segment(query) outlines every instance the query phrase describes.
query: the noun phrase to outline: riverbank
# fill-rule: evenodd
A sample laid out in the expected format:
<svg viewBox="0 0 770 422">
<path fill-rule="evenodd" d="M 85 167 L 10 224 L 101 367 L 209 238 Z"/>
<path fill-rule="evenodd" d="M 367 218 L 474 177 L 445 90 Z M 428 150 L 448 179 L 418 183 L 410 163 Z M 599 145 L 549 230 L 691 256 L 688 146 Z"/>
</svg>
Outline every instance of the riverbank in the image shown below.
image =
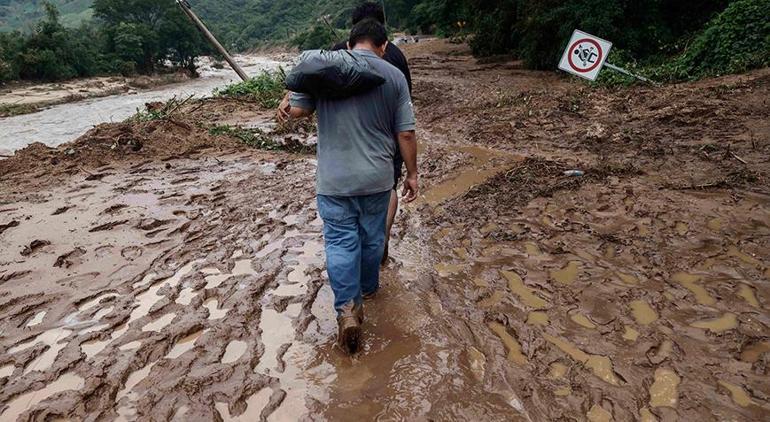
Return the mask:
<svg viewBox="0 0 770 422">
<path fill-rule="evenodd" d="M 770 408 L 770 195 L 770 73 L 768 69 L 681 85 L 614 89 L 594 88 L 555 73 L 523 70 L 513 62 L 478 63 L 463 45 L 422 41 L 404 48 L 413 71 L 423 197 L 399 211 L 381 293 L 367 305 L 363 352 L 350 359 L 336 348 L 332 296 L 325 277 L 321 230 L 314 199 L 315 157 L 305 150 L 257 149 L 218 126 L 256 128 L 291 146 L 295 137 L 309 144 L 314 136 L 305 127 L 282 131 L 272 123 L 273 111 L 229 98 L 192 101 L 162 119 L 101 124 L 76 141 L 52 148 L 37 143 L 0 162 L 0 399 L 0 418 L 39 420 L 50 418 L 141 420 L 352 420 L 728 420 L 761 420 Z M 565 170 L 584 170 L 583 177 L 565 176 Z"/>
<path fill-rule="evenodd" d="M 179 71 L 170 73 L 147 76 L 125 77 L 115 76 L 80 79 L 55 83 L 16 83 L 0 87 L 0 118 L 33 113 L 50 106 L 70 103 L 92 98 L 96 98 L 121 94 L 128 94 L 133 91 L 151 89 L 165 85 L 178 83 L 190 80 L 188 72 Z"/>
</svg>

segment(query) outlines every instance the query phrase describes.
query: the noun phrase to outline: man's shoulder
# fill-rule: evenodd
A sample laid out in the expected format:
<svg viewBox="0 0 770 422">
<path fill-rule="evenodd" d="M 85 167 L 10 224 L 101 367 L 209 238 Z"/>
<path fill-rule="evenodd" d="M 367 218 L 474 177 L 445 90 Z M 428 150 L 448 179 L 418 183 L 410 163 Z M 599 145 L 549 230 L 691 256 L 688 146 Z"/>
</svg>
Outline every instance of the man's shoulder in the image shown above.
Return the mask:
<svg viewBox="0 0 770 422">
<path fill-rule="evenodd" d="M 378 58 L 371 58 L 370 64 L 387 79 L 391 79 L 396 80 L 405 79 L 403 72 L 400 69 L 390 62 L 382 58 L 376 57 Z"/>
</svg>

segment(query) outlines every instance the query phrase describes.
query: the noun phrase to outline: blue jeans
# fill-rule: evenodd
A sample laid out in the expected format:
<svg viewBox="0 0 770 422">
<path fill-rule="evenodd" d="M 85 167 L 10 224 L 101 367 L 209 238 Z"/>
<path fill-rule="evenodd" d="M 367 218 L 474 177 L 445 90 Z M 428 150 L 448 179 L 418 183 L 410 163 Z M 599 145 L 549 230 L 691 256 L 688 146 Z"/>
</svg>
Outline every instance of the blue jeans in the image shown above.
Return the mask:
<svg viewBox="0 0 770 422">
<path fill-rule="evenodd" d="M 362 295 L 375 292 L 379 287 L 379 279 L 380 263 L 383 256 L 387 214 L 391 192 L 387 192 L 364 196 L 342 197 L 321 195 L 317 195 L 318 211 L 324 223 L 324 233 L 327 271 L 335 298 L 334 306 L 339 314 L 344 306 L 350 303 L 358 304 L 362 302 Z"/>
</svg>

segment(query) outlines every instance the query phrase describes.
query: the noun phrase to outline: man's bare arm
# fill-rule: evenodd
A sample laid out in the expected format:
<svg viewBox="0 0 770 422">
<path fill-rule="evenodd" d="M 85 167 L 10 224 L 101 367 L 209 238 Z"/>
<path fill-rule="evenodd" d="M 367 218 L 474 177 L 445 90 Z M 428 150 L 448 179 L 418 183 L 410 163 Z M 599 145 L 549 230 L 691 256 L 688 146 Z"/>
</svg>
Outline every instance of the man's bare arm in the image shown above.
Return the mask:
<svg viewBox="0 0 770 422">
<path fill-rule="evenodd" d="M 419 191 L 417 160 L 417 153 L 416 136 L 415 131 L 398 132 L 398 141 L 402 157 L 407 168 L 407 176 L 404 182 L 404 188 L 402 193 L 404 196 L 403 200 L 406 202 L 412 202 L 418 197 Z"/>
<path fill-rule="evenodd" d="M 290 106 L 290 100 L 291 92 L 287 92 L 280 104 L 277 113 L 277 117 L 280 122 L 283 122 L 291 118 L 296 119 L 312 116 L 313 112 L 312 110 L 308 110 L 297 107 Z"/>
</svg>

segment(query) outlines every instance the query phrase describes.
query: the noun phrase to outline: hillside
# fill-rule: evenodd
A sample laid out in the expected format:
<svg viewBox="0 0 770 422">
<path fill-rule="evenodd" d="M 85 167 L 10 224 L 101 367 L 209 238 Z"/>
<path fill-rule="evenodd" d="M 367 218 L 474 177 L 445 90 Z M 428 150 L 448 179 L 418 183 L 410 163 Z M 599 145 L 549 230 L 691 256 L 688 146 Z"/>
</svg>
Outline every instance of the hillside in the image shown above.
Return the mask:
<svg viewBox="0 0 770 422">
<path fill-rule="evenodd" d="M 43 9 L 44 0 L 0 0 L 0 32 L 7 32 L 16 30 L 29 31 L 44 14 Z M 91 6 L 94 0 L 49 0 L 58 8 L 61 13 L 62 22 L 67 26 L 76 26 L 85 20 L 90 19 L 92 15 Z"/>
<path fill-rule="evenodd" d="M 284 39 L 305 29 L 322 16 L 328 16 L 329 21 L 336 26 L 345 26 L 351 7 L 355 0 L 325 0 L 314 2 L 295 2 L 264 0 L 190 0 L 191 6 L 211 28 L 214 33 L 227 45 L 236 49 L 245 49 L 261 42 Z M 0 0 L 0 31 L 29 31 L 43 15 L 43 0 Z M 53 0 L 52 2 L 60 10 L 62 23 L 66 26 L 75 27 L 92 16 L 91 7 L 95 0 Z"/>
</svg>

